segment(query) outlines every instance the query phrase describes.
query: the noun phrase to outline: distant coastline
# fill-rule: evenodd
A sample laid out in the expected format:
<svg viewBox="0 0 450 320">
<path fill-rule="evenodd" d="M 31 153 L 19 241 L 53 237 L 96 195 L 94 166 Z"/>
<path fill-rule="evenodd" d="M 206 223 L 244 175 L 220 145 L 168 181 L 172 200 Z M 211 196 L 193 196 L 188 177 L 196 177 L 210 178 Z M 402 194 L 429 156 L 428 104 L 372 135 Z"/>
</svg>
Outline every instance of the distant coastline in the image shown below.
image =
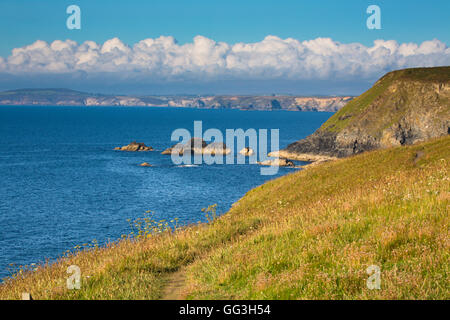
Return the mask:
<svg viewBox="0 0 450 320">
<path fill-rule="evenodd" d="M 0 92 L 0 106 L 7 106 L 119 106 L 175 107 L 213 109 L 230 109 L 271 111 L 276 110 L 299 111 L 336 112 L 343 107 L 355 97 L 351 96 L 332 96 L 328 97 L 316 96 L 265 95 L 177 95 L 157 96 L 109 95 L 88 93 L 67 89 L 19 89 Z"/>
</svg>

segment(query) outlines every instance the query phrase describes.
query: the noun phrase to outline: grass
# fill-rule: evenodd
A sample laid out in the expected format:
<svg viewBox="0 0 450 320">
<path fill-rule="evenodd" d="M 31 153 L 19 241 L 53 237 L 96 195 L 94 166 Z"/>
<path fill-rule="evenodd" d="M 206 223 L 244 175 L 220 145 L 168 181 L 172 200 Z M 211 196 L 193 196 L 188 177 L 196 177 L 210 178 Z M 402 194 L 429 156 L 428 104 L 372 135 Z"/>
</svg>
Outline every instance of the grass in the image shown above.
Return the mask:
<svg viewBox="0 0 450 320">
<path fill-rule="evenodd" d="M 398 80 L 408 80 L 419 81 L 442 82 L 447 82 L 449 79 L 450 69 L 449 65 L 445 67 L 441 67 L 419 68 L 410 68 L 396 71 L 392 72 Z"/>
<path fill-rule="evenodd" d="M 450 299 L 449 272 L 450 244 L 449 219 L 450 180 L 449 176 L 450 136 L 417 145 L 376 151 L 323 164 L 276 179 L 250 191 L 226 214 L 207 223 L 181 228 L 158 227 L 156 232 L 141 232 L 139 237 L 123 239 L 104 248 L 96 247 L 73 254 L 47 266 L 41 266 L 34 272 L 26 272 L 0 286 L 0 299 L 19 299 L 22 292 L 29 292 L 37 299 L 160 299 L 170 276 L 182 269 L 185 276 L 182 296 L 191 299 Z M 67 290 L 65 286 L 67 266 L 77 264 L 83 273 L 81 290 Z M 381 268 L 381 290 L 369 290 L 366 285 L 368 277 L 366 270 L 371 264 Z M 210 206 L 209 216 L 214 218 L 215 208 Z"/>
<path fill-rule="evenodd" d="M 378 81 L 371 89 L 370 89 L 358 97 L 349 102 L 346 106 L 338 111 L 323 124 L 320 130 L 326 130 L 334 132 L 337 132 L 348 126 L 349 123 L 354 120 L 354 116 L 358 115 L 368 108 L 373 101 L 389 88 L 393 81 L 392 77 Z"/>
</svg>

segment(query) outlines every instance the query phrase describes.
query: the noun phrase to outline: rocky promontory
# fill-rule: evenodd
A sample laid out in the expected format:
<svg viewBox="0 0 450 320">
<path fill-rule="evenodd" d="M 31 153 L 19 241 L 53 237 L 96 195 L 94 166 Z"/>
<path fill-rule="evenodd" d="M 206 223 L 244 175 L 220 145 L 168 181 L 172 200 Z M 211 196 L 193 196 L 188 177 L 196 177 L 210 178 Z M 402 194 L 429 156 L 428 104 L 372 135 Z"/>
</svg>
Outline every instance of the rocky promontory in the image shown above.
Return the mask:
<svg viewBox="0 0 450 320">
<path fill-rule="evenodd" d="M 439 67 L 435 68 L 423 68 L 407 69 L 391 72 L 382 77 L 372 88 L 350 102 L 346 106 L 336 113 L 313 134 L 302 140 L 293 143 L 283 150 L 273 153 L 269 155 L 304 161 L 319 161 L 350 156 L 366 151 L 394 146 L 408 145 L 427 140 L 431 138 L 444 136 L 450 133 L 450 67 Z"/>
<path fill-rule="evenodd" d="M 290 160 L 283 158 L 277 158 L 277 159 L 262 161 L 263 162 L 258 162 L 259 165 L 270 166 L 289 167 L 295 167 L 295 164 Z"/>
</svg>

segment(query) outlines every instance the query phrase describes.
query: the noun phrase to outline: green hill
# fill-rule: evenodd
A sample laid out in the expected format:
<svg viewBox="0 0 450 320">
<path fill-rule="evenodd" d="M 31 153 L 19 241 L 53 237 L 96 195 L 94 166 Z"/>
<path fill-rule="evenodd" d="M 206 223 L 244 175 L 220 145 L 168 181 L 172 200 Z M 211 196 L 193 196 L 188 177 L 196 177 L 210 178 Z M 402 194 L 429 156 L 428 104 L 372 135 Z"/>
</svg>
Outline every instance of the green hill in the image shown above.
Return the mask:
<svg viewBox="0 0 450 320">
<path fill-rule="evenodd" d="M 349 103 L 335 114 L 312 135 L 290 145 L 284 150 L 280 152 L 280 156 L 301 160 L 311 158 L 315 156 L 336 157 L 343 157 L 374 149 L 411 144 L 432 138 L 446 135 L 450 133 L 450 67 L 437 67 L 435 68 L 424 68 L 408 69 L 391 72 L 387 74 L 374 84 L 372 88 Z"/>
</svg>

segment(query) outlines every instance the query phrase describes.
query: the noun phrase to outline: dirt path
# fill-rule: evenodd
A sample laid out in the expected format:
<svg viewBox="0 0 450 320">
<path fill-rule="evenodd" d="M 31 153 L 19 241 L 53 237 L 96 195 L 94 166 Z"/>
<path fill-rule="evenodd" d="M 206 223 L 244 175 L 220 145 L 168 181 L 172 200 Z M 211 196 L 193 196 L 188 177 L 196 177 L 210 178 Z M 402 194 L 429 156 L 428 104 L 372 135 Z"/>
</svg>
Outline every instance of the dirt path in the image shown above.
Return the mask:
<svg viewBox="0 0 450 320">
<path fill-rule="evenodd" d="M 169 275 L 167 279 L 167 282 L 162 294 L 161 300 L 180 300 L 184 299 L 183 293 L 183 289 L 186 281 L 186 274 L 184 270 L 180 270 L 170 275 Z"/>
</svg>

